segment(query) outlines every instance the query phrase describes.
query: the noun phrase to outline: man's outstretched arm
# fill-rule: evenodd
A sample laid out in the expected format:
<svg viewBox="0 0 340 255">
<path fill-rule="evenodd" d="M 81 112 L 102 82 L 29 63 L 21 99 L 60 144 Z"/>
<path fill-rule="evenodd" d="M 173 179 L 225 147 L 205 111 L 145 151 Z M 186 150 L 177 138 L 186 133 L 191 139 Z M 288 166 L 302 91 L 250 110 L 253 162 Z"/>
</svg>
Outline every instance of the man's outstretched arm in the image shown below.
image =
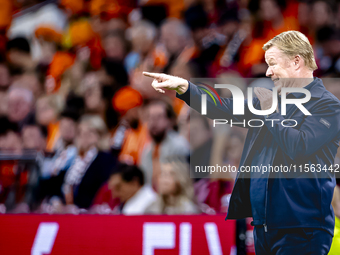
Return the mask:
<svg viewBox="0 0 340 255">
<path fill-rule="evenodd" d="M 201 90 L 194 84 L 182 78 L 164 74 L 143 72 L 144 75 L 149 77 L 154 78 L 152 85 L 157 92 L 164 93 L 165 89 L 172 90 L 176 90 L 178 98 L 184 101 L 192 108 L 199 112 L 201 111 L 201 95 L 206 93 Z M 244 101 L 245 115 L 233 115 L 233 99 L 229 98 L 221 98 L 222 104 L 218 102 L 217 105 L 210 96 L 207 96 L 207 117 L 213 119 L 231 119 L 234 121 L 241 122 L 245 120 L 251 119 L 253 115 L 248 109 L 247 100 Z M 253 98 L 253 105 L 259 104 L 258 98 Z"/>
</svg>

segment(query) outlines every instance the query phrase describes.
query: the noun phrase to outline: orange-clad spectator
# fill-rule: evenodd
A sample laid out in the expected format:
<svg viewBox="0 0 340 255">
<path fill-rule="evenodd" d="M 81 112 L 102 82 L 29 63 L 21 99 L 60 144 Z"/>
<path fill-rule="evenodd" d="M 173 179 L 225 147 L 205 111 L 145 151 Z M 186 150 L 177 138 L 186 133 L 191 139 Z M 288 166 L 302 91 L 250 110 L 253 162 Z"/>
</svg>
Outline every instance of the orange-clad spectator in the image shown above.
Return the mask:
<svg viewBox="0 0 340 255">
<path fill-rule="evenodd" d="M 130 87 L 124 87 L 117 91 L 115 95 L 112 100 L 113 107 L 120 114 L 122 118 L 121 123 L 116 129 L 112 139 L 112 143 L 111 147 L 113 150 L 117 150 L 121 149 L 119 155 L 120 161 L 127 162 L 135 164 L 139 163 L 144 146 L 149 141 L 149 137 L 148 132 L 146 125 L 140 122 L 139 113 L 138 107 L 142 105 L 143 99 L 140 93 L 136 90 Z"/>
<path fill-rule="evenodd" d="M 176 117 L 172 107 L 167 101 L 158 99 L 150 101 L 144 108 L 144 112 L 149 134 L 151 138 L 151 142 L 147 144 L 144 149 L 140 161 L 140 165 L 146 176 L 146 182 L 156 188 L 156 183 L 160 173 L 160 165 L 161 161 L 169 157 L 181 156 L 185 157 L 189 155 L 189 146 L 187 140 L 178 133 L 173 130 L 176 119 Z"/>
<path fill-rule="evenodd" d="M 148 84 L 150 84 L 150 79 L 148 78 L 145 79 L 141 72 L 147 70 L 156 72 L 164 69 L 168 62 L 168 57 L 166 51 L 162 45 L 157 44 L 157 28 L 152 23 L 148 21 L 142 20 L 131 27 L 127 31 L 127 38 L 131 41 L 132 45 L 132 50 L 126 57 L 124 62 L 126 70 L 127 70 L 130 76 L 131 84 L 132 87 L 140 92 L 144 98 L 150 98 L 159 96 L 155 92 Z"/>
<path fill-rule="evenodd" d="M 94 69 L 99 69 L 101 65 L 101 61 L 105 54 L 101 43 L 101 39 L 99 35 L 95 33 L 91 25 L 88 20 L 84 19 L 80 19 L 71 23 L 65 35 L 63 43 L 65 47 L 74 47 L 79 48 L 88 47 L 90 51 L 90 63 Z"/>
<path fill-rule="evenodd" d="M 249 74 L 250 70 L 254 65 L 261 64 L 263 61 L 264 56 L 264 52 L 262 48 L 265 42 L 277 35 L 285 31 L 292 30 L 299 30 L 299 25 L 297 19 L 290 14 L 294 12 L 291 10 L 285 16 L 286 3 L 285 1 L 273 0 L 259 0 L 259 8 L 257 12 L 258 20 L 255 24 L 253 32 L 253 38 L 248 45 L 243 45 L 240 52 L 240 60 L 238 65 L 239 69 L 245 75 Z"/>
<path fill-rule="evenodd" d="M 186 63 L 190 60 L 194 53 L 193 48 L 194 44 L 190 29 L 179 19 L 171 18 L 173 19 L 167 19 L 162 25 L 160 29 L 160 40 L 164 45 L 169 56 L 169 60 L 164 70 L 165 73 L 167 73 L 171 67 L 176 61 L 180 61 Z"/>
<path fill-rule="evenodd" d="M 63 99 L 59 95 L 53 94 L 54 95 L 44 96 L 38 99 L 36 105 L 36 119 L 39 124 L 47 127 L 47 133 L 48 131 L 46 150 L 52 152 L 60 136 L 59 131 L 59 126 L 58 117 L 63 108 L 64 104 Z"/>
<path fill-rule="evenodd" d="M 162 48 L 156 45 L 157 33 L 157 28 L 152 23 L 148 21 L 142 20 L 127 30 L 127 37 L 131 42 L 132 46 L 132 50 L 126 57 L 125 62 L 126 70 L 132 75 L 134 70 L 138 67 L 143 66 L 148 69 L 158 68 L 156 69 L 161 70 L 166 66 L 167 62 L 167 56 Z"/>
<path fill-rule="evenodd" d="M 75 59 L 75 55 L 65 51 L 57 51 L 58 47 L 60 50 L 63 39 L 63 32 L 56 28 L 55 27 L 42 25 L 38 27 L 35 31 L 35 37 L 37 38 L 41 48 L 42 54 L 41 58 L 40 63 L 49 65 L 48 69 L 46 73 L 45 89 L 47 93 L 57 92 L 61 85 L 62 76 L 68 68 L 69 69 L 73 64 Z"/>
<path fill-rule="evenodd" d="M 75 55 L 65 51 L 57 51 L 57 48 L 60 47 L 63 41 L 63 32 L 54 27 L 48 26 L 39 26 L 35 31 L 35 37 L 37 38 L 42 50 L 42 56 L 40 62 L 44 63 L 49 65 L 47 72 L 46 71 L 45 89 L 47 93 L 57 92 L 60 88 L 62 76 L 68 68 L 69 68 L 74 64 Z"/>
<path fill-rule="evenodd" d="M 120 154 L 119 159 L 120 161 L 125 162 L 130 162 L 135 164 L 139 164 L 140 162 L 142 153 L 145 146 L 150 140 L 148 130 L 146 124 L 139 124 L 137 128 L 135 129 L 131 128 L 127 130 L 125 141 Z"/>
</svg>

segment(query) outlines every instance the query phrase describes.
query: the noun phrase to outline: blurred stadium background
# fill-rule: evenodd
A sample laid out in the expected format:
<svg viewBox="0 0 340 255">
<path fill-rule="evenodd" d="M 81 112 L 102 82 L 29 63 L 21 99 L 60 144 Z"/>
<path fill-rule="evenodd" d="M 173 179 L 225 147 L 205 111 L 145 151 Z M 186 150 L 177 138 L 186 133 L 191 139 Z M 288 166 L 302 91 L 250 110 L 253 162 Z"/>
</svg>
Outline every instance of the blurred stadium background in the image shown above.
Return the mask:
<svg viewBox="0 0 340 255">
<path fill-rule="evenodd" d="M 199 164 L 217 164 L 238 166 L 246 133 L 244 129 L 224 127 L 215 134 L 212 130 L 210 122 L 194 113 L 170 92 L 161 95 L 153 90 L 150 78 L 142 76 L 142 71 L 161 72 L 189 79 L 194 78 L 235 79 L 243 86 L 272 86 L 264 79 L 267 66 L 264 60 L 263 44 L 277 34 L 289 30 L 298 30 L 304 33 L 313 45 L 318 66 L 314 76 L 331 79 L 324 85 L 339 98 L 340 56 L 340 2 L 328 0 L 138 0 L 0 0 L 0 215 L 0 254 L 160 254 L 254 254 L 251 219 L 224 222 L 235 175 L 225 176 L 214 175 L 209 178 L 190 178 L 189 156 L 195 156 Z M 336 193 L 334 203 L 336 215 L 340 217 L 340 194 Z M 203 157 L 197 157 L 208 148 L 212 152 Z M 257 78 L 256 83 L 250 83 L 248 78 Z M 340 163 L 339 154 L 335 162 Z"/>
</svg>

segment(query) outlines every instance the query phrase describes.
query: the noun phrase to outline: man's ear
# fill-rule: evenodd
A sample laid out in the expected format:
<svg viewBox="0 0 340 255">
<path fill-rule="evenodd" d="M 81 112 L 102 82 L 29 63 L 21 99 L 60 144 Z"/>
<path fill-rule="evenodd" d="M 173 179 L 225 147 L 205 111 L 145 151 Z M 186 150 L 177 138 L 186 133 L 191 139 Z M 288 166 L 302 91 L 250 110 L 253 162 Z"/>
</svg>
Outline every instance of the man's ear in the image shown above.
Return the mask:
<svg viewBox="0 0 340 255">
<path fill-rule="evenodd" d="M 293 62 L 294 60 L 294 66 L 299 67 L 301 65 L 302 61 L 302 60 L 301 56 L 297 55 L 295 56 Z"/>
</svg>

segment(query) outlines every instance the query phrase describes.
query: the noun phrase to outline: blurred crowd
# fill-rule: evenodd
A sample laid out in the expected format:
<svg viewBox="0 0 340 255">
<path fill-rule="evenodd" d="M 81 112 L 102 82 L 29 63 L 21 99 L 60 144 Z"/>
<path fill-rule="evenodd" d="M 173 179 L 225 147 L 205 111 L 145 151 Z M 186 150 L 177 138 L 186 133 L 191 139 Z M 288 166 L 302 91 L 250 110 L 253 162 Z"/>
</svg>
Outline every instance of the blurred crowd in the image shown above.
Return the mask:
<svg viewBox="0 0 340 255">
<path fill-rule="evenodd" d="M 190 178 L 190 156 L 194 165 L 232 165 L 238 167 L 247 130 L 223 127 L 214 132 L 208 120 L 193 112 L 170 91 L 160 95 L 151 86 L 152 79 L 142 75 L 142 71 L 161 72 L 189 79 L 194 77 L 213 78 L 227 77 L 243 81 L 245 87 L 249 85 L 246 78 L 264 78 L 267 66 L 264 60 L 263 44 L 277 34 L 289 30 L 299 30 L 307 36 L 313 45 L 318 66 L 315 77 L 340 78 L 340 5 L 339 1 L 255 0 L 49 0 L 0 0 L 0 213 L 38 213 L 161 214 L 213 214 L 226 213 L 235 175 L 212 175 L 208 178 Z M 326 86 L 339 98 L 340 94 L 339 84 L 333 81 Z"/>
</svg>

